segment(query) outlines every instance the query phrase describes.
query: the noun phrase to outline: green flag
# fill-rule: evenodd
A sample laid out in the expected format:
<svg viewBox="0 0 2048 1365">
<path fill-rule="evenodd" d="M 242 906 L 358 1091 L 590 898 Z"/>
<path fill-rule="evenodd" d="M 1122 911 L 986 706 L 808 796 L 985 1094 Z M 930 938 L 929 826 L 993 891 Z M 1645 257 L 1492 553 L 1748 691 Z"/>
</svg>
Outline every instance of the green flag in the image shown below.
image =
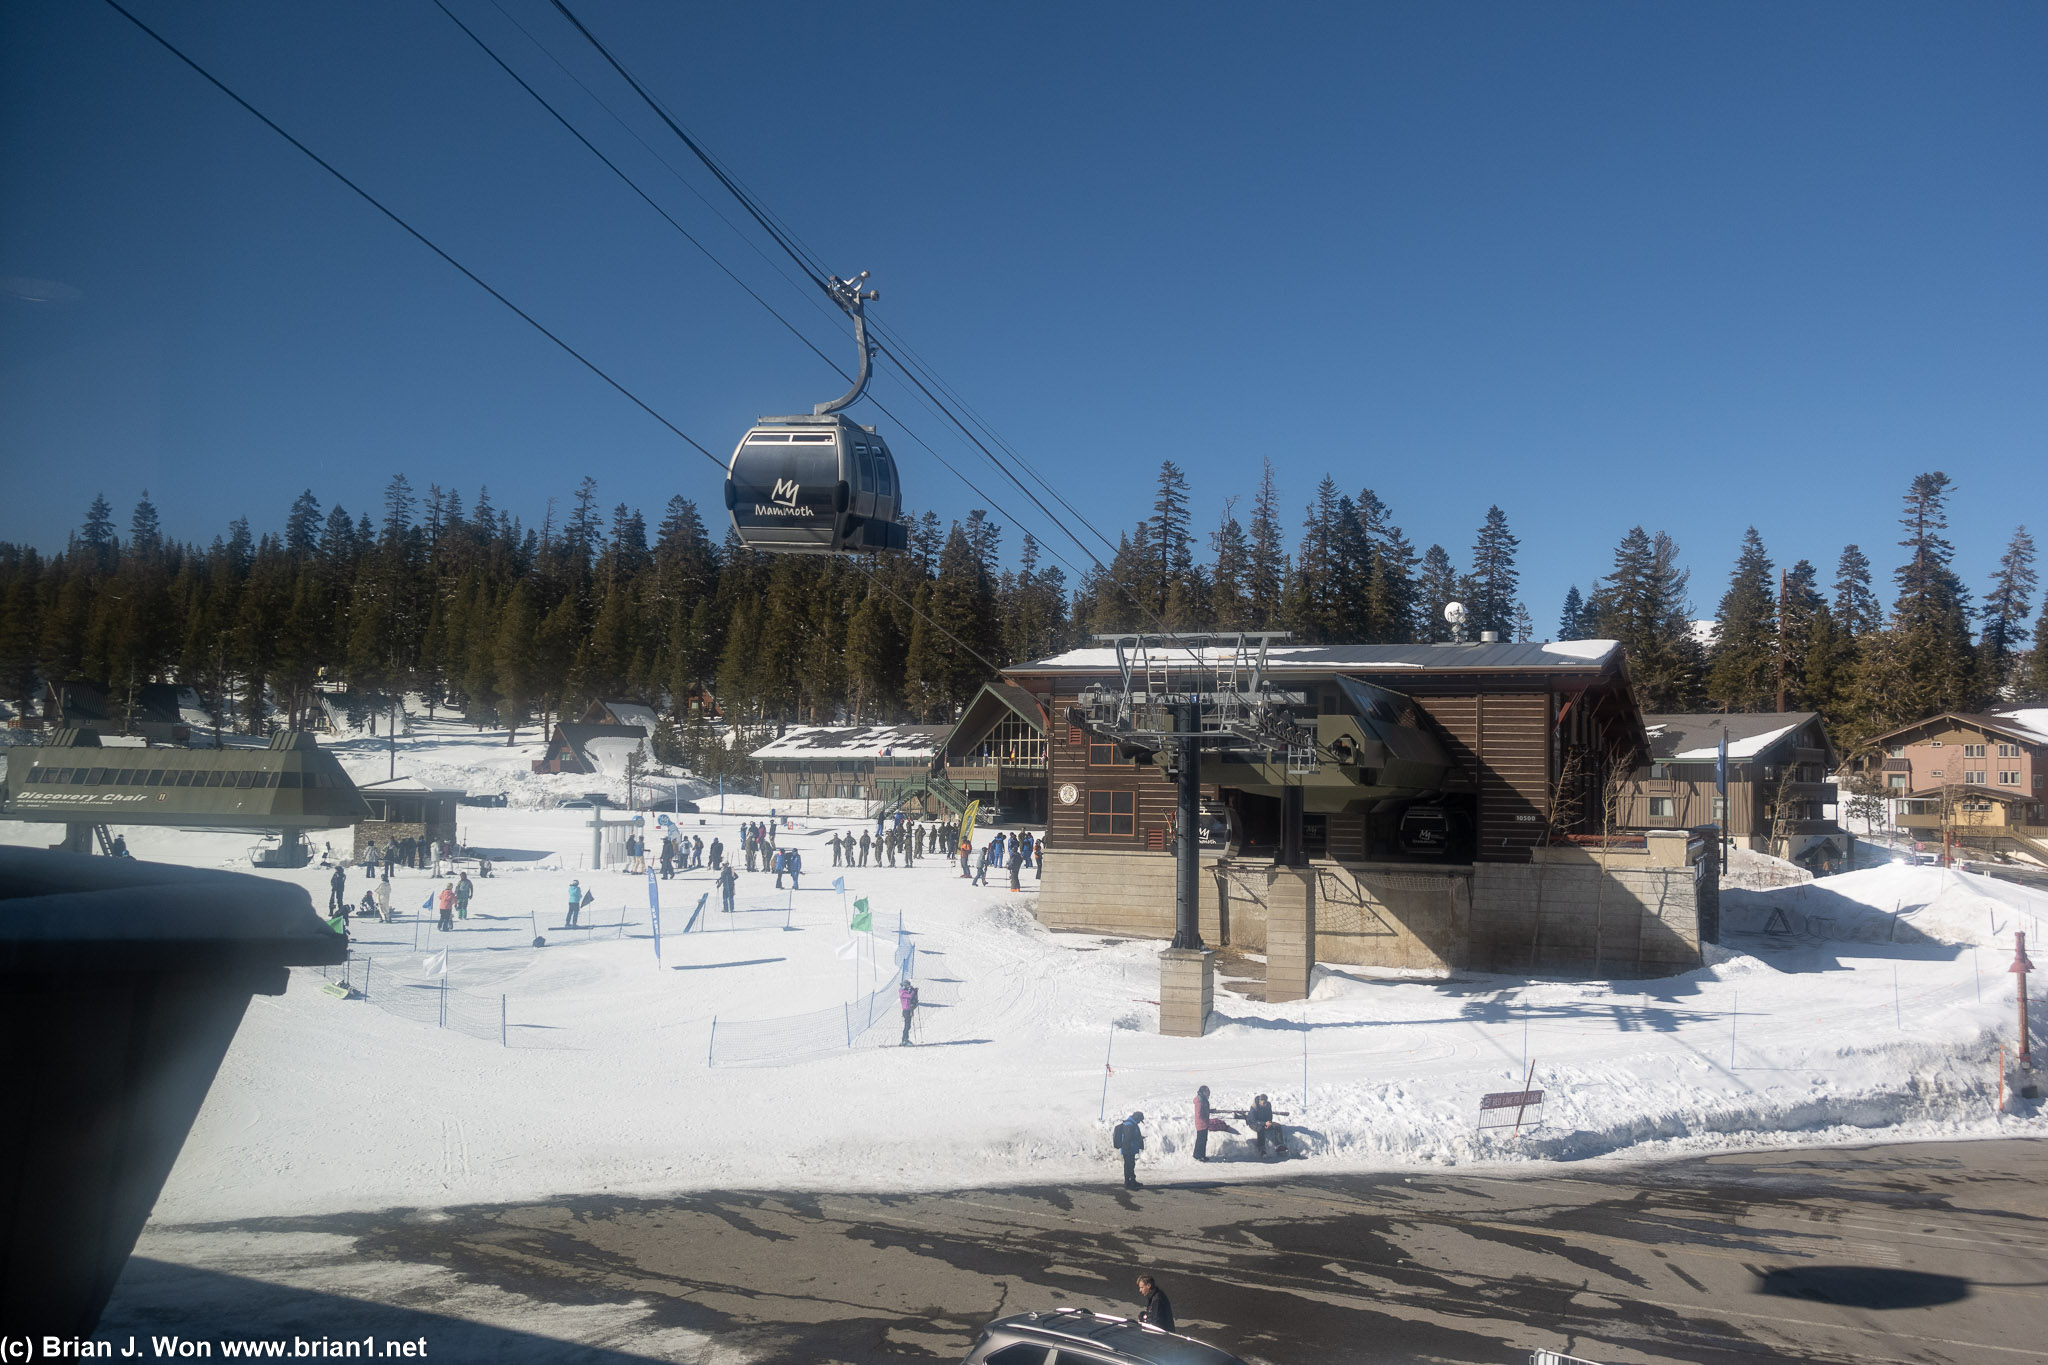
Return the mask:
<svg viewBox="0 0 2048 1365">
<path fill-rule="evenodd" d="M 871 931 L 872 925 L 872 919 L 868 901 L 864 898 L 854 900 L 855 912 L 850 926 L 853 931 L 862 932 Z"/>
</svg>

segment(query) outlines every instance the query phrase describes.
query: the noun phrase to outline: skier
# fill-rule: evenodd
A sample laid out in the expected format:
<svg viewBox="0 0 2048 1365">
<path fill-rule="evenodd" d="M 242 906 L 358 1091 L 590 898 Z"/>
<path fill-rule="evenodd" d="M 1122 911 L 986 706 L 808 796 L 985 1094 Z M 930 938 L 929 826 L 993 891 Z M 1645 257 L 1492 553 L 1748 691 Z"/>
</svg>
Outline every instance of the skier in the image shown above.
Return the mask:
<svg viewBox="0 0 2048 1365">
<path fill-rule="evenodd" d="M 454 910 L 456 898 L 454 884 L 450 882 L 437 894 L 437 905 L 439 916 L 439 927 L 444 932 L 452 931 L 454 924 Z"/>
<path fill-rule="evenodd" d="M 959 845 L 959 859 L 962 879 L 971 878 L 970 861 L 972 850 L 971 841 L 963 838 Z"/>
<path fill-rule="evenodd" d="M 836 832 L 828 841 L 828 846 L 831 851 L 833 868 L 842 866 L 841 857 L 841 846 Z"/>
<path fill-rule="evenodd" d="M 867 867 L 871 843 L 869 835 L 863 830 L 859 842 L 859 867 Z"/>
<path fill-rule="evenodd" d="M 1135 1111 L 1115 1127 L 1112 1133 L 1112 1144 L 1122 1157 L 1124 1187 L 1128 1189 L 1140 1188 L 1140 1184 L 1135 1177 L 1135 1158 L 1145 1145 L 1141 1126 L 1145 1116 L 1142 1111 Z"/>
<path fill-rule="evenodd" d="M 664 881 L 672 878 L 675 860 L 677 851 L 675 841 L 672 837 L 663 838 L 659 860 L 659 875 Z"/>
<path fill-rule="evenodd" d="M 800 889 L 800 879 L 802 867 L 801 851 L 793 847 L 786 851 L 785 858 L 785 869 L 790 875 L 792 889 Z"/>
<path fill-rule="evenodd" d="M 720 871 L 717 881 L 721 894 L 722 910 L 730 915 L 735 909 L 736 872 L 731 864 L 726 864 Z"/>
<path fill-rule="evenodd" d="M 899 1006 L 902 1016 L 902 1033 L 899 1046 L 908 1046 L 915 1012 L 918 1005 L 918 993 L 914 984 L 906 980 L 899 987 L 898 996 Z"/>
<path fill-rule="evenodd" d="M 376 889 L 376 899 L 377 913 L 380 920 L 387 923 L 391 921 L 391 883 L 388 869 L 386 875 L 379 880 Z"/>
<path fill-rule="evenodd" d="M 474 892 L 474 887 L 466 871 L 461 873 L 455 886 L 455 906 L 458 918 L 464 919 L 468 918 L 468 908 Z"/>
<path fill-rule="evenodd" d="M 981 849 L 977 862 L 976 872 L 971 884 L 975 886 L 982 886 L 986 884 L 986 878 L 995 843 L 992 841 Z"/>
<path fill-rule="evenodd" d="M 578 927 L 578 918 L 582 902 L 582 889 L 578 880 L 572 879 L 568 889 L 568 901 L 567 914 L 564 927 Z"/>
<path fill-rule="evenodd" d="M 782 879 L 785 871 L 786 863 L 786 853 L 781 850 L 776 850 L 771 856 L 771 869 L 775 877 L 775 889 L 783 889 Z"/>
<path fill-rule="evenodd" d="M 743 840 L 747 871 L 751 873 L 757 870 L 756 844 L 750 833 Z"/>
<path fill-rule="evenodd" d="M 1137 1288 L 1143 1299 L 1144 1306 L 1139 1316 L 1139 1321 L 1156 1327 L 1171 1334 L 1175 1329 L 1175 1320 L 1168 1297 L 1158 1286 L 1156 1280 L 1149 1274 L 1141 1274 L 1136 1281 Z"/>
<path fill-rule="evenodd" d="M 1008 859 L 1009 889 L 1013 891 L 1021 891 L 1020 875 L 1025 859 L 1025 854 L 1021 841 L 1013 839 L 1010 843 L 1010 850 Z"/>
<path fill-rule="evenodd" d="M 711 867 L 715 870 L 721 869 L 724 865 L 724 846 L 721 839 L 714 836 L 709 845 L 709 857 Z"/>
<path fill-rule="evenodd" d="M 1207 1141 L 1211 1131 L 1236 1134 L 1237 1130 L 1231 1127 L 1226 1120 L 1212 1115 L 1210 1107 L 1210 1088 L 1205 1084 L 1198 1088 L 1194 1104 L 1195 1130 L 1194 1159 L 1199 1162 L 1207 1161 Z"/>
<path fill-rule="evenodd" d="M 897 852 L 900 841 L 900 831 L 892 829 L 886 837 L 886 849 L 889 867 L 894 868 L 897 864 Z"/>
<path fill-rule="evenodd" d="M 331 879 L 330 910 L 342 909 L 348 903 L 345 889 L 346 877 L 345 869 L 337 866 Z"/>
</svg>

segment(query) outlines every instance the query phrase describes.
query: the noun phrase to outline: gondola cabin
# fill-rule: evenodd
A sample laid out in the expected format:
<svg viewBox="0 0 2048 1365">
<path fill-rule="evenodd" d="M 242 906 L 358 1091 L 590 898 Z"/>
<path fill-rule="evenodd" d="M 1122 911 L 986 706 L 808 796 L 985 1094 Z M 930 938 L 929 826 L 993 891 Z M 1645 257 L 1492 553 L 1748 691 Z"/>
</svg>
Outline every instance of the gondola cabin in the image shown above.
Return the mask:
<svg viewBox="0 0 2048 1365">
<path fill-rule="evenodd" d="M 742 438 L 732 457 L 724 493 L 737 537 L 751 549 L 780 553 L 878 553 L 906 549 L 908 529 L 901 520 L 901 489 L 893 456 L 875 431 L 836 414 L 762 419 Z"/>
</svg>

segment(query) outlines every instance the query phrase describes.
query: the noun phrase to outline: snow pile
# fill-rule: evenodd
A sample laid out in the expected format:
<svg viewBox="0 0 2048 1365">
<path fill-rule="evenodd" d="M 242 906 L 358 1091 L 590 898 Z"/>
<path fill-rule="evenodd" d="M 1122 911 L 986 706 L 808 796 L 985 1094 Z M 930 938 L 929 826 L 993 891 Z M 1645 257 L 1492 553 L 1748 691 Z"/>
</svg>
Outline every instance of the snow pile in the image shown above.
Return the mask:
<svg viewBox="0 0 2048 1365">
<path fill-rule="evenodd" d="M 1918 943 L 2011 948 L 2015 928 L 2033 935 L 2048 917 L 2048 893 L 1965 871 L 1929 866 L 1890 864 L 1766 892 L 1724 891 L 1721 903 L 1725 930 L 1765 933 L 1774 912 L 1781 912 L 1780 930 L 1821 940 L 1860 943 Z"/>
<path fill-rule="evenodd" d="M 1811 872 L 1793 863 L 1762 852 L 1731 845 L 1728 851 L 1728 867 L 1720 876 L 1720 884 L 1724 891 L 1732 889 L 1755 891 L 1802 884 L 1815 880 Z"/>
</svg>

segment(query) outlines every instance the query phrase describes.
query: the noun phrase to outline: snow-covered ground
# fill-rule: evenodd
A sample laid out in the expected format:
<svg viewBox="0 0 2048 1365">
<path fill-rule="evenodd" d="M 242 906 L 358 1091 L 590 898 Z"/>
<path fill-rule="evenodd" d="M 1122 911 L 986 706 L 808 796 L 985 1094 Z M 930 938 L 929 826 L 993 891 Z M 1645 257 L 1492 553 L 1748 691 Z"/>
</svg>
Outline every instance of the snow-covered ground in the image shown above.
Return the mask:
<svg viewBox="0 0 2048 1365">
<path fill-rule="evenodd" d="M 679 932 L 712 884 L 707 870 L 663 882 L 661 957 L 650 933 L 645 878 L 587 870 L 587 812 L 541 808 L 543 798 L 603 787 L 588 778 L 536 778 L 526 767 L 537 747 L 436 725 L 401 738 L 397 771 L 439 784 L 513 793 L 509 809 L 462 809 L 462 841 L 492 851 L 499 875 L 480 883 L 471 918 L 443 936 L 418 908 L 440 881 L 401 871 L 394 901 L 409 918 L 357 924 L 357 947 L 370 961 L 370 1001 L 333 998 L 310 973 L 252 1005 L 156 1211 L 164 1222 L 616 1192 L 642 1194 L 715 1187 L 899 1189 L 1112 1178 L 1109 1121 L 1143 1108 L 1155 1175 L 1192 1171 L 1190 1104 L 1199 1083 L 1230 1108 L 1265 1090 L 1296 1127 L 1309 1169 L 1354 1170 L 1662 1155 L 1729 1147 L 2048 1132 L 2048 1119 L 1994 1115 L 2000 1042 L 2012 1040 L 2012 933 L 2048 922 L 2048 895 L 1964 873 L 1903 865 L 1726 896 L 1727 942 L 1700 971 L 1653 981 L 1572 982 L 1475 975 L 1415 980 L 1323 967 L 1310 1000 L 1275 1006 L 1222 989 L 1207 1037 L 1157 1035 L 1157 943 L 1048 933 L 1032 918 L 1032 888 L 971 887 L 946 863 L 847 870 L 847 895 L 833 891 L 828 835 L 862 826 L 857 806 L 817 804 L 782 837 L 805 852 L 804 889 L 777 893 L 766 874 L 741 875 L 740 914 Z M 818 1019 L 888 978 L 889 944 L 847 929 L 853 897 L 913 930 L 932 999 L 915 1046 L 898 1049 L 892 1017 L 837 1054 L 770 1068 L 708 1065 L 713 1027 L 809 1014 L 787 1037 L 815 1039 Z M 135 855 L 200 865 L 235 865 L 251 837 L 130 828 Z M 1477 1129 L 1483 1093 L 1519 1089 L 1529 1076 L 1547 1099 L 1518 1136 Z M 686 833 L 725 839 L 767 800 L 700 795 L 706 814 L 676 817 Z M 443 1029 L 423 958 L 447 947 L 451 1024 Z M 359 778 L 384 777 L 386 755 L 366 740 L 336 746 Z M 581 931 L 560 929 L 572 878 L 598 893 Z M 1206 1178 L 1264 1170 L 1227 1138 Z M 326 904 L 327 871 L 265 874 L 297 882 Z M 0 839 L 48 843 L 48 828 L 0 824 Z"/>
</svg>

